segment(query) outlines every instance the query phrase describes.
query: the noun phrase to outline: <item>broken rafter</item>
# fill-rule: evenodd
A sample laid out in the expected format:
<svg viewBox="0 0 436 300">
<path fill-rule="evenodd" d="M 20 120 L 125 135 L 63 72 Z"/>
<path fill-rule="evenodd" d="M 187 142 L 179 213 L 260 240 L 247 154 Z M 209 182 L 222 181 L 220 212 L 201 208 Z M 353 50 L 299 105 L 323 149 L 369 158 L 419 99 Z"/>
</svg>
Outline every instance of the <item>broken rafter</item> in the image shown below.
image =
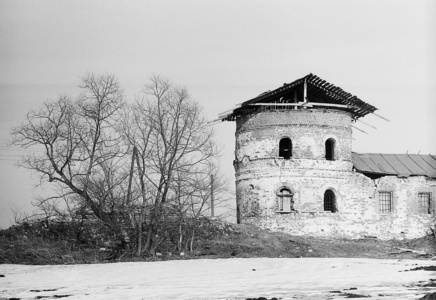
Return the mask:
<svg viewBox="0 0 436 300">
<path fill-rule="evenodd" d="M 369 124 L 361 120 L 357 120 L 357 121 L 366 125 L 374 129 L 378 129 L 376 127 Z"/>
<path fill-rule="evenodd" d="M 391 121 L 386 118 L 373 112 L 372 113 L 372 114 L 388 122 L 389 122 Z"/>
<path fill-rule="evenodd" d="M 363 130 L 353 125 L 351 125 L 351 127 L 363 133 L 367 134 L 368 133 Z"/>
<path fill-rule="evenodd" d="M 241 105 L 239 104 L 237 105 L 233 108 L 225 111 L 221 113 L 219 113 L 219 115 L 220 117 L 230 113 L 233 113 L 234 110 L 241 107 Z"/>
<path fill-rule="evenodd" d="M 218 117 L 221 119 L 225 118 L 233 114 L 233 112 L 230 112 L 226 114 L 220 114 Z"/>
<path fill-rule="evenodd" d="M 207 125 L 214 125 L 223 121 L 224 118 L 217 118 L 219 119 L 212 120 L 207 122 Z"/>
<path fill-rule="evenodd" d="M 331 107 L 344 108 L 348 108 L 351 106 L 347 105 L 337 104 L 330 103 L 310 102 L 299 102 L 297 103 L 252 103 L 248 105 L 253 106 L 320 106 Z"/>
<path fill-rule="evenodd" d="M 312 74 L 310 74 L 291 83 L 286 84 L 272 91 L 267 91 L 252 99 L 241 103 L 232 109 L 219 114 L 219 118 L 228 120 L 232 119 L 237 115 L 253 112 L 257 110 L 255 107 L 263 106 L 264 108 L 273 107 L 289 107 L 296 109 L 303 107 L 311 107 L 315 106 L 324 107 L 334 107 L 349 111 L 356 120 L 378 109 L 364 102 L 357 97 L 326 81 Z M 244 107 L 251 107 L 254 109 L 250 111 L 244 110 Z M 304 106 L 297 102 L 303 100 Z M 317 102 L 310 102 L 310 98 L 316 101 Z M 303 99 L 296 99 L 302 95 Z M 386 118 L 376 115 L 384 119 L 388 121 Z"/>
<path fill-rule="evenodd" d="M 304 82 L 304 90 L 303 101 L 306 102 L 308 101 L 307 96 L 307 79 L 305 79 Z"/>
<path fill-rule="evenodd" d="M 350 106 L 348 105 L 339 104 L 325 103 L 313 102 L 309 102 L 311 105 L 316 106 L 334 107 L 341 108 L 350 108 Z"/>
<path fill-rule="evenodd" d="M 301 102 L 297 103 L 255 103 L 247 104 L 250 106 L 301 106 L 304 104 Z"/>
</svg>

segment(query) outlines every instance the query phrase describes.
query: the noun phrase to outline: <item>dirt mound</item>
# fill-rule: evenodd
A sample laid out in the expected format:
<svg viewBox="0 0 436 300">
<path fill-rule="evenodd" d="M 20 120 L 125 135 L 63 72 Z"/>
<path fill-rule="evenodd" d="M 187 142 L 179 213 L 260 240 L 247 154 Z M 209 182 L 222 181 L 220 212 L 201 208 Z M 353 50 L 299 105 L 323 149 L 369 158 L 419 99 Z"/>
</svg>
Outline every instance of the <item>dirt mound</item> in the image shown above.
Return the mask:
<svg viewBox="0 0 436 300">
<path fill-rule="evenodd" d="M 259 257 L 343 257 L 376 258 L 426 258 L 435 254 L 435 241 L 434 237 L 430 236 L 412 240 L 397 240 L 383 241 L 373 237 L 358 239 L 330 238 L 324 238 L 308 236 L 293 236 L 280 232 L 274 232 L 267 230 L 263 230 L 253 225 L 227 224 L 228 227 L 225 233 L 210 240 L 199 240 L 195 247 L 199 253 L 207 253 L 207 251 L 212 251 L 220 256 Z"/>
<path fill-rule="evenodd" d="M 435 255 L 435 237 L 430 236 L 412 240 L 397 240 L 383 241 L 373 237 L 352 240 L 337 238 L 333 239 L 307 236 L 293 236 L 280 232 L 275 232 L 261 229 L 253 225 L 228 223 L 216 220 L 204 219 L 198 228 L 192 251 L 181 251 L 177 249 L 174 241 L 170 238 L 159 246 L 155 257 L 150 258 L 136 257 L 132 254 L 126 255 L 121 259 L 114 254 L 117 250 L 115 242 L 111 240 L 108 234 L 101 232 L 101 228 L 90 225 L 81 233 L 80 238 L 71 235 L 68 224 L 47 225 L 43 223 L 33 224 L 24 224 L 0 231 L 0 263 L 43 264 L 65 264 L 105 262 L 109 257 L 116 261 L 161 260 L 208 258 L 251 257 L 333 257 L 366 258 L 429 258 Z M 101 240 L 95 238 L 97 233 Z"/>
</svg>

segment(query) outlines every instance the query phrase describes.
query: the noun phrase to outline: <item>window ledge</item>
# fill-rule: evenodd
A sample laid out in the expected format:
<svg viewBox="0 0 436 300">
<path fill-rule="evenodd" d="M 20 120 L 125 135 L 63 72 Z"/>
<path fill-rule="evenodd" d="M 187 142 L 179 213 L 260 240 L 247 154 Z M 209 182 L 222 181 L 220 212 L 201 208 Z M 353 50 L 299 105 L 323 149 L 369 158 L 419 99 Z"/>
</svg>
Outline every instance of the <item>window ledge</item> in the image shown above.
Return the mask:
<svg viewBox="0 0 436 300">
<path fill-rule="evenodd" d="M 298 212 L 294 210 L 292 211 L 275 211 L 276 214 L 294 214 Z"/>
</svg>

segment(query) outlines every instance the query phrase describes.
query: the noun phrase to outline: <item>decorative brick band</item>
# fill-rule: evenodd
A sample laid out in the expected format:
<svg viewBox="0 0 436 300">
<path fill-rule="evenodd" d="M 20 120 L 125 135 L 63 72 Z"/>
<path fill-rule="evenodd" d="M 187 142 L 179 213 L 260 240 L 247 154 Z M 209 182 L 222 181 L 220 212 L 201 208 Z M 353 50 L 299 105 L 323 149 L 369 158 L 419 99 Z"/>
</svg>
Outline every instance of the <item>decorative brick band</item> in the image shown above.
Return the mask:
<svg viewBox="0 0 436 300">
<path fill-rule="evenodd" d="M 237 119 L 237 132 L 240 133 L 244 132 L 272 126 L 272 127 L 294 125 L 306 125 L 329 126 L 344 127 L 349 128 L 351 125 L 351 118 L 349 114 L 343 111 L 329 110 L 282 110 L 284 111 L 275 110 L 273 111 L 266 111 L 257 113 L 253 115 L 245 115 Z"/>
</svg>

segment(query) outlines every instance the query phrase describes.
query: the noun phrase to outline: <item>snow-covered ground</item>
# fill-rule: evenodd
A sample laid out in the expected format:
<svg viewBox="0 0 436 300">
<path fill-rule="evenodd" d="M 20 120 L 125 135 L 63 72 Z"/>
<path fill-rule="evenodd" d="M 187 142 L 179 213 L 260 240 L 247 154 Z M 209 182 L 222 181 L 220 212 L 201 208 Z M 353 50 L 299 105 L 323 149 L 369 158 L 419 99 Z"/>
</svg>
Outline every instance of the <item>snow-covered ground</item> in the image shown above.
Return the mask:
<svg viewBox="0 0 436 300">
<path fill-rule="evenodd" d="M 436 288 L 426 288 L 421 286 L 436 277 L 435 272 L 422 270 L 403 272 L 419 266 L 436 265 L 436 262 L 419 260 L 390 260 L 331 258 L 255 258 L 249 259 L 233 258 L 214 260 L 206 259 L 194 260 L 74 265 L 35 266 L 21 265 L 0 265 L 0 273 L 6 277 L 0 277 L 0 299 L 18 298 L 23 299 L 54 299 L 64 295 L 66 300 L 79 299 L 245 299 L 251 297 L 258 297 L 290 299 L 344 299 L 348 294 L 369 295 L 373 299 L 418 299 L 428 292 L 436 292 Z"/>
</svg>

